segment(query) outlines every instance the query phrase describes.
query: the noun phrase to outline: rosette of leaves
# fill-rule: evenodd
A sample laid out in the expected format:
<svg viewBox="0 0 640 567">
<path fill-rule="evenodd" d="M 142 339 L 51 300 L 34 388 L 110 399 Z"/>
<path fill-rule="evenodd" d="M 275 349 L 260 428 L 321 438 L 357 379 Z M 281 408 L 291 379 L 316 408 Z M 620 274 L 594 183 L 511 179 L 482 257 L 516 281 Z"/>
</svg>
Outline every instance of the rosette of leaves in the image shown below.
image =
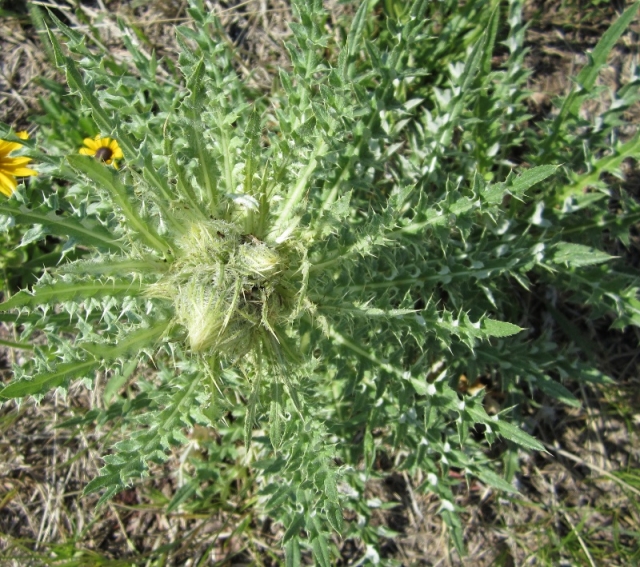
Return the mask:
<svg viewBox="0 0 640 567">
<path fill-rule="evenodd" d="M 462 550 L 462 527 L 455 504 L 454 468 L 501 490 L 514 491 L 485 453 L 485 443 L 500 438 L 532 450 L 543 446 L 518 427 L 519 412 L 488 416 L 481 393 L 463 396 L 457 389 L 459 377 L 494 376 L 513 403 L 522 403 L 524 381 L 572 405 L 579 403 L 560 381 L 569 375 L 599 382 L 606 379 L 573 356 L 575 345 L 559 350 L 545 332 L 531 338 L 521 332 L 528 323 L 522 301 L 514 301 L 514 284 L 526 290 L 533 276 L 572 293 L 601 312 L 613 312 L 621 324 L 637 321 L 634 278 L 609 268 L 588 203 L 570 189 L 573 173 L 561 171 L 555 140 L 569 138 L 579 98 L 574 97 L 545 143 L 547 156 L 530 169 L 509 159 L 531 133 L 520 93 L 524 87 L 521 4 L 511 1 L 507 14 L 482 2 L 468 2 L 461 18 L 452 2 L 438 4 L 417 0 L 409 5 L 390 4 L 373 19 L 370 2 L 361 3 L 341 42 L 330 35 L 321 2 L 294 2 L 298 23 L 291 23 L 291 69 L 279 71 L 280 90 L 266 97 L 245 87 L 235 68 L 236 58 L 217 19 L 195 1 L 188 10 L 194 24 L 177 27 L 180 75 L 174 77 L 139 47 L 125 25 L 122 30 L 136 69 L 119 67 L 55 17 L 49 35 L 57 62 L 101 133 L 116 138 L 126 157 L 119 172 L 87 156 L 40 156 L 67 185 L 35 210 L 17 200 L 0 206 L 0 213 L 70 239 L 68 244 L 88 250 L 87 258 L 52 269 L 31 291 L 22 291 L 1 306 L 23 325 L 23 341 L 37 328 L 49 339 L 0 393 L 6 399 L 39 394 L 81 378 L 91 387 L 97 369 L 109 372 L 108 408 L 73 423 L 120 418 L 129 431 L 86 492 L 104 489 L 102 501 L 148 470 L 149 461 L 165 461 L 169 447 L 186 442 L 185 430 L 196 424 L 225 428 L 222 443 L 234 444 L 237 433 L 226 418 L 242 423 L 245 446 L 266 510 L 285 526 L 286 555 L 294 564 L 307 546 L 320 564 L 330 565 L 329 527 L 375 544 L 380 534 L 366 522 L 370 512 L 361 497 L 380 450 L 397 450 L 403 469 L 427 473 L 420 490 L 436 492 L 456 545 Z M 587 85 L 636 11 L 634 6 L 619 20 L 584 73 Z M 627 200 L 627 211 L 599 213 L 598 219 L 622 236 L 639 211 Z M 137 377 L 138 395 L 131 400 L 116 395 L 141 362 L 157 369 L 152 379 Z M 169 505 L 174 508 L 199 491 L 211 468 L 202 465 Z M 580 205 L 544 216 L 545 203 L 569 192 Z M 510 52 L 497 69 L 491 58 L 500 39 Z M 347 507 L 364 519 L 363 525 L 344 524 L 341 509 Z M 446 68 L 432 53 L 444 50 L 437 37 L 448 43 Z M 638 152 L 633 144 L 618 148 L 626 157 Z M 600 171 L 611 171 L 617 165 L 600 161 Z M 69 53 L 58 43 L 62 33 Z"/>
</svg>

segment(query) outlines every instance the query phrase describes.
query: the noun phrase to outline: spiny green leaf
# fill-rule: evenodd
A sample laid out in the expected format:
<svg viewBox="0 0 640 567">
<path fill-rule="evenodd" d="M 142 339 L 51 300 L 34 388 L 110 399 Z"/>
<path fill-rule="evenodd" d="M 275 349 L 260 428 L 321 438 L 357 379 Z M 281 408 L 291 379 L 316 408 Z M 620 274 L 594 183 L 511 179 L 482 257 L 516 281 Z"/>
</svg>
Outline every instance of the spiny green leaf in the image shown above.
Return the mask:
<svg viewBox="0 0 640 567">
<path fill-rule="evenodd" d="M 293 489 L 286 484 L 280 486 L 267 502 L 266 508 L 271 510 L 279 508 L 284 503 L 289 501 L 293 493 Z"/>
<path fill-rule="evenodd" d="M 560 311 L 550 304 L 545 307 L 546 308 L 560 328 L 576 345 L 580 347 L 589 359 L 593 359 L 595 354 L 598 350 L 596 346 L 587 335 L 582 332 L 574 322 L 570 320 Z"/>
<path fill-rule="evenodd" d="M 86 40 L 86 36 L 80 33 L 66 25 L 63 21 L 58 18 L 55 13 L 47 6 L 47 11 L 49 16 L 55 25 L 55 27 L 59 30 L 65 35 L 72 45 L 76 47 L 82 46 L 83 42 Z M 88 54 L 89 52 L 83 45 L 83 51 Z"/>
<path fill-rule="evenodd" d="M 337 504 L 331 501 L 325 501 L 324 508 L 325 506 L 325 512 L 330 525 L 338 534 L 341 534 L 343 529 L 343 515 L 341 507 Z"/>
<path fill-rule="evenodd" d="M 553 262 L 560 264 L 565 264 L 571 267 L 581 267 L 606 262 L 615 258 L 600 250 L 585 245 L 573 243 L 561 242 L 556 244 L 554 253 L 552 257 Z"/>
<path fill-rule="evenodd" d="M 281 446 L 283 437 L 284 429 L 282 413 L 282 385 L 277 381 L 272 384 L 271 392 L 272 398 L 270 405 L 269 432 L 269 436 L 273 447 L 276 451 Z"/>
<path fill-rule="evenodd" d="M 165 452 L 169 442 L 169 435 L 184 425 L 183 418 L 195 403 L 201 384 L 203 373 L 196 373 L 191 375 L 186 387 L 177 389 L 165 404 L 165 408 L 159 414 L 155 413 L 153 426 L 137 437 L 134 445 L 124 446 L 123 449 L 138 447 L 134 453 L 123 453 L 125 458 L 120 458 L 117 452 L 109 458 L 110 464 L 105 468 L 108 472 L 90 482 L 83 493 L 88 494 L 106 488 L 101 500 L 106 501 L 132 477 L 138 477 L 146 468 L 146 461 L 164 462 L 167 458 Z"/>
<path fill-rule="evenodd" d="M 167 507 L 167 513 L 170 513 L 178 509 L 180 505 L 186 501 L 198 490 L 199 484 L 197 481 L 192 481 L 185 484 L 178 489 L 171 500 Z"/>
<path fill-rule="evenodd" d="M 562 129 L 563 124 L 569 115 L 577 116 L 584 100 L 592 90 L 600 70 L 606 62 L 608 55 L 624 31 L 633 20 L 640 4 L 636 2 L 627 9 L 602 36 L 591 55 L 589 63 L 582 69 L 577 78 L 578 87 L 574 88 L 564 100 L 561 108 L 553 123 L 551 134 L 546 137 L 542 145 L 542 159 L 546 159 Z"/>
<path fill-rule="evenodd" d="M 530 168 L 516 177 L 509 186 L 509 189 L 512 194 L 519 197 L 523 195 L 528 189 L 546 179 L 557 171 L 558 167 L 559 166 L 547 165 Z"/>
<path fill-rule="evenodd" d="M 106 250 L 120 251 L 123 247 L 122 243 L 117 241 L 109 232 L 96 221 L 89 219 L 81 219 L 73 217 L 58 215 L 52 211 L 42 211 L 32 210 L 23 205 L 15 206 L 15 201 L 0 204 L 0 214 L 9 215 L 15 218 L 17 222 L 31 225 L 40 224 L 46 227 L 49 232 L 58 236 L 74 238 L 83 244 Z"/>
<path fill-rule="evenodd" d="M 624 161 L 629 158 L 638 159 L 640 156 L 640 132 L 637 132 L 635 136 L 627 142 L 616 147 L 612 154 L 606 155 L 595 162 L 588 172 L 576 177 L 574 182 L 559 189 L 557 193 L 553 198 L 551 204 L 560 206 L 570 197 L 577 197 L 584 194 L 585 189 L 597 185 L 601 177 L 605 173 L 611 173 L 617 170 Z"/>
<path fill-rule="evenodd" d="M 585 382 L 602 385 L 608 385 L 615 384 L 614 380 L 600 371 L 594 368 L 583 370 L 579 373 L 579 379 L 584 380 Z"/>
<path fill-rule="evenodd" d="M 122 281 L 111 281 L 103 282 L 96 280 L 95 281 L 70 283 L 62 281 L 53 284 L 37 285 L 32 294 L 26 291 L 21 291 L 0 305 L 0 312 L 19 307 L 31 307 L 69 301 L 82 301 L 87 298 L 92 297 L 114 296 L 119 295 L 136 295 L 140 292 L 141 286 L 140 282 Z"/>
<path fill-rule="evenodd" d="M 499 321 L 488 318 L 484 318 L 482 322 L 482 330 L 485 331 L 486 336 L 497 337 L 505 337 L 514 335 L 524 330 L 518 326 L 511 323 Z"/>
<path fill-rule="evenodd" d="M 375 462 L 376 451 L 373 436 L 369 427 L 367 427 L 365 432 L 363 444 L 364 453 L 365 469 L 369 474 Z"/>
<path fill-rule="evenodd" d="M 318 159 L 326 153 L 328 147 L 324 140 L 319 140 L 313 152 L 309 157 L 305 168 L 301 171 L 295 184 L 288 193 L 282 206 L 279 211 L 278 217 L 273 226 L 270 235 L 270 240 L 281 242 L 291 235 L 291 234 L 300 221 L 300 217 L 293 214 L 308 190 L 308 183 L 318 164 Z"/>
<path fill-rule="evenodd" d="M 314 558 L 317 563 L 320 567 L 331 567 L 331 558 L 327 541 L 326 537 L 322 534 L 318 534 L 312 541 L 312 547 L 314 554 Z"/>
<path fill-rule="evenodd" d="M 107 275 L 129 273 L 135 274 L 154 275 L 168 271 L 168 264 L 164 262 L 156 262 L 151 260 L 117 259 L 104 261 L 86 260 L 81 260 L 56 267 L 56 273 Z"/>
<path fill-rule="evenodd" d="M 145 152 L 143 162 L 143 176 L 148 182 L 152 190 L 152 194 L 158 194 L 154 200 L 163 212 L 166 219 L 175 228 L 180 231 L 181 224 L 174 214 L 169 213 L 168 204 L 174 200 L 174 195 L 170 188 L 165 175 L 162 175 L 154 165 L 152 155 Z"/>
<path fill-rule="evenodd" d="M 493 420 L 489 423 L 497 429 L 501 436 L 525 448 L 540 451 L 544 451 L 544 447 L 541 443 L 518 427 L 512 424 L 502 420 L 494 421 Z"/>
<path fill-rule="evenodd" d="M 449 534 L 459 554 L 464 557 L 466 553 L 462 529 L 459 517 L 450 510 L 445 509 L 441 510 L 440 514 L 449 528 Z"/>
<path fill-rule="evenodd" d="M 156 422 L 157 426 L 153 431 L 153 436 L 148 442 L 144 450 L 143 454 L 150 454 L 159 447 L 163 436 L 173 430 L 177 425 L 181 417 L 187 413 L 188 408 L 192 405 L 201 385 L 203 374 L 199 372 L 192 376 L 190 381 L 187 387 L 176 391 L 161 413 Z"/>
<path fill-rule="evenodd" d="M 491 70 L 492 60 L 497 35 L 500 21 L 500 10 L 498 5 L 493 9 L 487 28 L 487 44 L 485 49 L 481 66 L 482 73 L 485 75 L 489 74 Z"/>
<path fill-rule="evenodd" d="M 476 422 L 486 424 L 493 430 L 497 430 L 500 435 L 509 440 L 525 448 L 534 450 L 543 451 L 544 449 L 543 445 L 530 435 L 521 430 L 520 428 L 512 424 L 502 420 L 497 416 L 490 417 L 482 407 L 467 406 L 465 410 Z"/>
<path fill-rule="evenodd" d="M 244 441 L 247 448 L 250 446 L 253 429 L 255 420 L 256 410 L 259 398 L 261 378 L 260 371 L 258 371 L 257 376 L 252 386 L 251 394 L 247 403 L 246 410 L 244 428 Z"/>
<path fill-rule="evenodd" d="M 96 503 L 96 510 L 98 510 L 117 493 L 123 488 L 122 484 L 118 484 L 120 485 L 115 485 L 109 486 L 101 496 Z"/>
<path fill-rule="evenodd" d="M 364 28 L 366 23 L 369 6 L 369 0 L 361 0 L 360 5 L 352 21 L 350 29 L 347 38 L 347 50 L 350 58 L 354 58 L 360 48 Z"/>
<path fill-rule="evenodd" d="M 599 73 L 601 69 L 606 63 L 609 54 L 621 36 L 627 28 L 633 21 L 640 5 L 640 3 L 636 2 L 627 8 L 623 14 L 606 30 L 598 42 L 591 55 L 589 63 L 579 72 L 577 79 L 578 84 L 588 93 L 594 86 Z M 580 106 L 580 101 L 576 101 L 571 108 L 571 112 L 576 114 Z"/>
<path fill-rule="evenodd" d="M 282 543 L 285 544 L 292 538 L 299 536 L 301 530 L 304 526 L 305 522 L 304 514 L 296 514 L 291 522 L 288 527 L 283 537 Z"/>
<path fill-rule="evenodd" d="M 20 398 L 30 395 L 42 394 L 63 384 L 66 380 L 77 376 L 81 374 L 87 374 L 99 366 L 99 362 L 95 359 L 91 359 L 83 362 L 74 362 L 59 364 L 55 372 L 40 374 L 30 380 L 25 379 L 10 384 L 0 391 L 0 398 L 10 399 L 13 398 Z"/>
<path fill-rule="evenodd" d="M 141 235 L 147 244 L 162 254 L 167 255 L 171 247 L 147 222 L 143 220 L 133 206 L 125 187 L 114 172 L 105 165 L 88 156 L 76 155 L 71 155 L 66 158 L 71 166 L 87 176 L 110 194 L 114 201 L 123 212 L 132 228 Z"/>
<path fill-rule="evenodd" d="M 64 56 L 60 45 L 52 31 L 48 30 L 49 37 L 54 49 L 57 65 L 66 70 L 66 77 L 70 88 L 80 93 L 83 99 L 91 109 L 93 118 L 103 134 L 112 135 L 115 131 L 117 140 L 127 158 L 132 159 L 137 153 L 133 144 L 130 139 L 129 135 L 120 127 L 117 121 L 108 115 L 103 106 L 92 91 L 86 84 L 73 59 L 69 57 Z"/>
<path fill-rule="evenodd" d="M 102 489 L 106 487 L 121 486 L 122 484 L 119 472 L 99 476 L 90 481 L 85 487 L 83 493 L 84 496 L 88 495 Z"/>
<path fill-rule="evenodd" d="M 55 63 L 59 68 L 63 68 L 65 63 L 65 57 L 62 51 L 62 48 L 59 42 L 50 28 L 47 25 L 46 30 L 52 46 L 54 55 Z M 57 18 L 49 12 L 49 16 L 53 19 L 54 23 L 56 23 Z"/>
<path fill-rule="evenodd" d="M 510 484 L 501 477 L 487 468 L 479 468 L 472 471 L 474 475 L 487 484 L 502 491 L 510 493 L 517 493 L 517 490 Z"/>
<path fill-rule="evenodd" d="M 338 498 L 338 494 L 335 477 L 332 471 L 327 471 L 324 481 L 324 491 L 325 495 L 328 500 L 337 504 L 339 502 Z"/>
<path fill-rule="evenodd" d="M 260 116 L 255 106 L 252 112 L 247 125 L 245 134 L 247 139 L 245 173 L 244 192 L 249 195 L 254 195 L 256 192 L 253 187 L 254 182 L 253 177 L 258 168 L 259 163 L 260 145 Z"/>
<path fill-rule="evenodd" d="M 285 567 L 299 567 L 301 564 L 301 557 L 299 543 L 298 538 L 294 537 L 286 542 L 285 547 Z"/>
<path fill-rule="evenodd" d="M 202 84 L 205 76 L 205 62 L 201 59 L 196 66 L 194 73 L 189 79 L 188 86 L 191 91 L 189 114 L 191 121 L 187 134 L 189 144 L 199 163 L 198 176 L 205 191 L 206 199 L 209 204 L 211 213 L 216 214 L 219 199 L 217 177 L 214 165 L 215 161 L 208 152 L 203 134 L 205 128 L 201 118 L 201 112 L 207 96 Z M 227 187 L 228 192 L 232 192 L 232 187 Z"/>
<path fill-rule="evenodd" d="M 446 128 L 443 131 L 440 138 L 440 144 L 445 147 L 451 144 L 453 133 L 458 124 L 462 110 L 466 107 L 465 96 L 477 74 L 481 61 L 487 50 L 488 36 L 486 33 L 475 45 L 470 55 L 466 61 L 465 66 L 460 78 L 460 92 L 452 106 Z"/>
<path fill-rule="evenodd" d="M 418 395 L 427 395 L 428 391 L 428 383 L 423 379 L 418 379 L 411 377 L 409 380 L 412 386 Z"/>
<path fill-rule="evenodd" d="M 13 349 L 30 350 L 34 350 L 34 345 L 26 343 L 17 342 L 0 339 L 0 345 Z"/>
<path fill-rule="evenodd" d="M 580 408 L 582 403 L 564 386 L 547 375 L 534 377 L 534 384 L 547 395 L 571 407 Z"/>
<path fill-rule="evenodd" d="M 127 381 L 136 368 L 137 368 L 138 362 L 137 358 L 134 358 L 125 364 L 122 372 L 115 372 L 111 378 L 107 382 L 104 388 L 103 397 L 105 404 L 109 405 L 117 392 Z"/>
<path fill-rule="evenodd" d="M 83 344 L 82 347 L 86 350 L 102 360 L 109 361 L 117 359 L 127 355 L 139 353 L 142 349 L 155 345 L 156 340 L 160 338 L 170 324 L 170 320 L 162 320 L 146 328 L 140 329 L 120 338 L 115 346 L 109 346 L 98 344 Z"/>
</svg>

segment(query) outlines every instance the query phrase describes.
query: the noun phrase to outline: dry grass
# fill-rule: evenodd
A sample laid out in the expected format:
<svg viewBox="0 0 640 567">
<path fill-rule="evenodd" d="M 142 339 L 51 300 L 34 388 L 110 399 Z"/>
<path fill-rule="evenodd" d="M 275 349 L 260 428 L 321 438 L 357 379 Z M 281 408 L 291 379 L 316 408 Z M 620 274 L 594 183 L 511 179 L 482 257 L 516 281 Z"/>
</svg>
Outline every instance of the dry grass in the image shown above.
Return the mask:
<svg viewBox="0 0 640 567">
<path fill-rule="evenodd" d="M 475 480 L 469 487 L 462 478 L 456 502 L 463 510 L 468 557 L 460 558 L 448 548 L 446 528 L 437 515 L 438 503 L 434 496 L 418 494 L 414 489 L 422 480 L 393 472 L 392 462 L 379 462 L 378 478 L 369 485 L 370 497 L 398 504 L 389 510 L 375 510 L 374 522 L 396 533 L 385 541 L 383 555 L 404 565 L 625 565 L 640 561 L 640 443 L 636 431 L 640 425 L 640 355 L 638 330 L 609 331 L 607 321 L 584 327 L 585 337 L 595 346 L 602 370 L 616 379 L 616 387 L 601 390 L 582 386 L 575 393 L 584 402 L 580 411 L 538 400 L 530 407 L 528 427 L 547 444 L 548 453 L 518 454 L 520 496 L 507 498 Z M 212 502 L 197 511 L 167 513 L 164 508 L 179 485 L 186 451 L 193 449 L 200 431 L 193 432 L 194 445 L 175 452 L 167 465 L 151 470 L 152 478 L 122 493 L 110 504 L 95 512 L 96 497 L 81 498 L 82 489 L 101 467 L 100 457 L 119 436 L 118 428 L 88 430 L 57 428 L 64 421 L 102 403 L 99 386 L 94 392 L 72 387 L 66 400 L 50 393 L 39 403 L 7 404 L 0 411 L 0 565 L 279 565 L 281 557 L 276 541 L 283 528 L 255 515 L 241 505 L 254 489 L 247 480 L 239 481 L 228 502 Z M 533 102 L 542 114 L 550 109 L 550 98 L 571 88 L 567 77 L 584 63 L 584 50 L 591 47 L 607 26 L 611 13 L 597 23 L 576 23 L 557 3 L 530 3 L 528 14 L 532 18 L 542 4 L 546 8 L 530 28 Z M 290 5 L 285 0 L 251 0 L 247 2 L 207 2 L 218 13 L 231 41 L 239 48 L 238 68 L 257 90 L 268 91 L 278 68 L 289 64 L 282 44 L 289 34 Z M 115 13 L 140 30 L 141 45 L 160 56 L 175 59 L 173 26 L 187 21 L 184 1 L 107 2 L 100 0 L 83 7 L 84 19 L 70 8 L 77 4 L 58 0 L 57 5 L 73 26 L 90 31 L 87 21 L 100 29 L 101 38 L 120 59 L 125 60 Z M 22 18 L 0 21 L 3 58 L 0 60 L 0 120 L 23 127 L 27 115 L 36 110 L 40 89 L 35 78 L 55 76 L 32 28 Z M 603 83 L 614 88 L 625 78 L 637 49 L 634 32 L 616 49 Z M 366 551 L 359 541 L 335 542 L 342 553 L 341 565 L 354 565 Z M 621 251 L 638 268 L 640 247 L 634 234 L 632 249 Z M 9 380 L 9 362 L 20 353 L 3 351 L 3 381 Z M 582 318 L 564 304 L 565 316 Z M 334 18 L 340 19 L 343 9 L 335 3 Z M 494 448 L 496 457 L 509 448 L 502 445 Z M 628 118 L 637 125 L 640 115 L 636 112 Z M 12 340 L 5 328 L 0 337 Z"/>
<path fill-rule="evenodd" d="M 25 127 L 27 116 L 39 110 L 38 97 L 46 94 L 46 90 L 38 84 L 38 77 L 55 78 L 56 74 L 55 68 L 50 63 L 37 37 L 30 28 L 26 27 L 26 20 L 22 18 L 0 18 L 1 55 L 0 60 L 0 121 L 5 122 L 18 128 Z"/>
<path fill-rule="evenodd" d="M 531 22 L 527 34 L 527 41 L 530 51 L 525 63 L 533 72 L 529 86 L 534 92 L 533 103 L 542 114 L 551 111 L 551 98 L 569 91 L 573 85 L 571 80 L 587 62 L 587 53 L 593 49 L 616 15 L 615 2 L 594 6 L 585 1 L 564 2 L 531 0 L 525 6 L 525 20 Z M 638 37 L 640 22 L 634 22 L 613 49 L 606 66 L 601 70 L 597 84 L 606 88 L 599 97 L 586 103 L 582 109 L 587 119 L 601 113 L 611 103 L 610 92 L 614 92 L 629 80 L 640 55 Z M 626 116 L 632 130 L 640 121 L 640 106 L 636 105 Z"/>
</svg>

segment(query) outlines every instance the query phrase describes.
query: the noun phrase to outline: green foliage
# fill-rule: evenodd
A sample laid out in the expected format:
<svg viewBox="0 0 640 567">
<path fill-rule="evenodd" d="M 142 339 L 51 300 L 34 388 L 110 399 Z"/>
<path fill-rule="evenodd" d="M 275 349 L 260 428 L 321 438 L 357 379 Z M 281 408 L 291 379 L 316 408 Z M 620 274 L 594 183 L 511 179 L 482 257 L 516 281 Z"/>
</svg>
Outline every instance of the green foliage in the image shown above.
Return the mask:
<svg viewBox="0 0 640 567">
<path fill-rule="evenodd" d="M 31 292 L 23 291 L 1 306 L 23 325 L 22 342 L 39 328 L 48 339 L 0 393 L 6 399 L 41 394 L 81 377 L 90 388 L 97 368 L 110 376 L 104 395 L 107 409 L 90 413 L 81 425 L 117 423 L 127 432 L 84 492 L 102 491 L 101 503 L 149 470 L 149 462 L 164 462 L 170 449 L 189 442 L 195 425 L 216 429 L 221 440 L 190 460 L 192 474 L 168 504 L 171 510 L 226 496 L 232 476 L 242 467 L 260 489 L 255 503 L 283 526 L 287 564 L 298 565 L 309 551 L 320 566 L 333 564 L 332 532 L 361 537 L 373 551 L 381 539 L 363 497 L 366 480 L 376 475 L 375 456 L 380 451 L 396 451 L 401 469 L 427 476 L 420 490 L 435 493 L 459 553 L 464 549 L 462 526 L 454 501 L 461 484 L 453 470 L 507 493 L 514 490 L 486 449 L 500 440 L 531 450 L 544 450 L 539 441 L 521 429 L 526 391 L 538 390 L 569 405 L 579 405 L 564 380 L 598 378 L 578 340 L 560 347 L 528 317 L 526 297 L 533 286 L 569 296 L 594 317 L 610 316 L 615 327 L 639 323 L 638 281 L 606 248 L 605 234 L 627 243 L 629 227 L 640 218 L 640 207 L 619 184 L 609 186 L 602 173 L 619 176 L 622 161 L 638 157 L 638 138 L 617 140 L 624 109 L 637 101 L 637 78 L 614 94 L 616 103 L 593 125 L 581 117 L 580 107 L 595 94 L 597 73 L 638 8 L 632 5 L 604 37 L 553 118 L 536 120 L 528 113 L 520 2 L 395 2 L 361 2 L 341 43 L 329 34 L 322 2 L 294 2 L 297 23 L 291 23 L 290 69 L 279 70 L 280 87 L 273 94 L 250 91 L 236 74 L 236 58 L 217 19 L 194 0 L 188 11 L 193 23 L 175 28 L 181 50 L 175 77 L 138 49 L 132 33 L 122 26 L 135 69 L 120 63 L 50 14 L 52 51 L 82 109 L 68 111 L 56 93 L 43 105 L 49 116 L 63 116 L 72 127 L 67 142 L 46 119 L 34 156 L 46 164 L 44 172 L 58 190 L 35 202 L 22 190 L 0 210 L 17 223 L 36 224 L 46 233 L 69 237 L 67 248 L 89 250 L 87 257 L 52 268 Z M 82 138 L 96 133 L 116 139 L 126 156 L 120 170 L 75 152 Z M 462 374 L 472 383 L 489 375 L 506 395 L 505 411 L 489 414 L 481 393 L 464 395 L 458 385 Z M 136 365 L 147 362 L 154 371 L 135 376 Z M 129 381 L 136 385 L 126 398 L 117 394 Z M 360 520 L 345 522 L 342 510 L 352 510 Z M 498 48 L 503 55 L 500 64 L 491 59 Z M 615 193 L 617 207 L 605 206 Z"/>
</svg>

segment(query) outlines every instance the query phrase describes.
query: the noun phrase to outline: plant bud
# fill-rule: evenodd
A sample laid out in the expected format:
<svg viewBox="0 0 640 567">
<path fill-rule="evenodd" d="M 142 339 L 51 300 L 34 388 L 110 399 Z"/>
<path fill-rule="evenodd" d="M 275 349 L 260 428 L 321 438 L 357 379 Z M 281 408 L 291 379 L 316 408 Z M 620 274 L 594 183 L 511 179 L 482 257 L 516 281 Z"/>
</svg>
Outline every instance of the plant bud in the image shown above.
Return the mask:
<svg viewBox="0 0 640 567">
<path fill-rule="evenodd" d="M 173 303 L 176 323 L 185 328 L 190 349 L 195 352 L 211 350 L 238 356 L 251 347 L 251 334 L 259 329 L 271 329 L 273 324 L 287 317 L 281 296 L 275 291 L 279 283 L 279 276 L 284 270 L 280 254 L 252 235 L 241 235 L 235 225 L 222 221 L 193 223 L 180 242 L 177 256 L 168 273 L 148 289 L 148 295 L 169 300 Z"/>
<path fill-rule="evenodd" d="M 263 243 L 241 245 L 237 255 L 238 268 L 241 273 L 257 281 L 265 280 L 273 277 L 281 271 L 281 262 L 279 257 L 276 253 Z"/>
</svg>

